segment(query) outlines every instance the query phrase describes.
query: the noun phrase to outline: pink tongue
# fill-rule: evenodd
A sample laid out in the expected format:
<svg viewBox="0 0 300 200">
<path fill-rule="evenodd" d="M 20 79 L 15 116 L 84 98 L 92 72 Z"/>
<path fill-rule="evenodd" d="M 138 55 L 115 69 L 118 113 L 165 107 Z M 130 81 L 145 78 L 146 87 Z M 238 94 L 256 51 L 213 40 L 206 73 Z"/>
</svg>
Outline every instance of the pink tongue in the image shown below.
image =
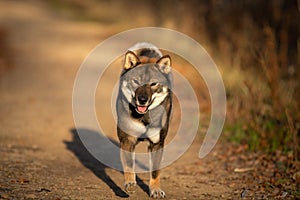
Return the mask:
<svg viewBox="0 0 300 200">
<path fill-rule="evenodd" d="M 147 107 L 145 106 L 137 106 L 138 111 L 141 112 L 145 112 L 147 109 Z"/>
</svg>

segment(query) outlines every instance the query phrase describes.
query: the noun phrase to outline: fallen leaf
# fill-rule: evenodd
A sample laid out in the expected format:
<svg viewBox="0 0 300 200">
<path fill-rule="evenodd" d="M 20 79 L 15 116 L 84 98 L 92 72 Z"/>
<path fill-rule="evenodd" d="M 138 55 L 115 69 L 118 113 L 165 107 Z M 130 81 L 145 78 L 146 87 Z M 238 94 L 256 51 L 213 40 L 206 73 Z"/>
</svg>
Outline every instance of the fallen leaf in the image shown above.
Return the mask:
<svg viewBox="0 0 300 200">
<path fill-rule="evenodd" d="M 293 178 L 295 181 L 295 182 L 299 184 L 300 182 L 300 171 L 299 171 L 295 173 L 293 177 Z"/>
<path fill-rule="evenodd" d="M 22 183 L 20 184 L 29 183 L 29 180 L 27 180 L 23 178 L 18 178 L 20 179 L 16 182 Z"/>
</svg>

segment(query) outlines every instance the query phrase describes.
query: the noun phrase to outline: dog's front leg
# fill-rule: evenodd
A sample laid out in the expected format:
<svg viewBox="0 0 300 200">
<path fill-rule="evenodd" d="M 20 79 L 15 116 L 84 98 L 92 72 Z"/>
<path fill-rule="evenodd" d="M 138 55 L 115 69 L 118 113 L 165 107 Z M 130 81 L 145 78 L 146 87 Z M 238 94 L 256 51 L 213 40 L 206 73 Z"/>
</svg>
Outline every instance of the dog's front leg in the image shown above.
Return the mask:
<svg viewBox="0 0 300 200">
<path fill-rule="evenodd" d="M 150 143 L 149 147 L 150 157 L 150 165 L 151 169 L 150 174 L 150 197 L 157 198 L 165 198 L 165 193 L 160 187 L 160 164 L 162 159 L 163 149 L 163 143 L 161 140 L 159 143 L 155 144 L 154 143 Z"/>
<path fill-rule="evenodd" d="M 127 135 L 128 136 L 124 137 L 120 140 L 120 144 L 121 148 L 120 153 L 121 160 L 123 167 L 125 183 L 125 191 L 128 193 L 133 193 L 135 189 L 136 183 L 136 178 L 134 170 L 135 164 L 135 156 L 134 152 L 136 144 L 136 140 L 134 137 Z"/>
</svg>

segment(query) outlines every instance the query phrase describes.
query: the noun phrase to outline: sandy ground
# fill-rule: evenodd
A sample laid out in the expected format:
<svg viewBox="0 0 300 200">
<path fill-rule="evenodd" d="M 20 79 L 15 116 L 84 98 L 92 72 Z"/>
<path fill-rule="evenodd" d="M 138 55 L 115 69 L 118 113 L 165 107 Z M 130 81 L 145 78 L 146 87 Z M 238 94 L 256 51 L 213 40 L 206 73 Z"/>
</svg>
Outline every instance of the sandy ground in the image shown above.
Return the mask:
<svg viewBox="0 0 300 200">
<path fill-rule="evenodd" d="M 0 77 L 0 188 L 0 199 L 119 199 L 123 198 L 134 199 L 148 199 L 149 174 L 138 174 L 138 185 L 136 193 L 129 197 L 123 190 L 123 178 L 122 173 L 105 166 L 91 156 L 82 144 L 75 130 L 72 113 L 72 90 L 77 71 L 80 65 L 91 50 L 99 43 L 115 32 L 113 27 L 100 24 L 65 20 L 58 17 L 40 3 L 31 4 L 20 1 L 0 1 L 0 24 L 8 33 L 7 40 L 13 55 L 13 67 Z M 222 150 L 218 147 L 207 157 L 201 160 L 197 157 L 200 146 L 200 140 L 197 136 L 195 142 L 181 158 L 163 170 L 161 183 L 168 199 L 239 199 L 243 190 L 242 183 L 244 177 L 227 171 L 225 163 L 219 160 Z M 115 128 L 112 123 L 108 128 L 111 133 L 110 138 L 116 140 Z"/>
</svg>

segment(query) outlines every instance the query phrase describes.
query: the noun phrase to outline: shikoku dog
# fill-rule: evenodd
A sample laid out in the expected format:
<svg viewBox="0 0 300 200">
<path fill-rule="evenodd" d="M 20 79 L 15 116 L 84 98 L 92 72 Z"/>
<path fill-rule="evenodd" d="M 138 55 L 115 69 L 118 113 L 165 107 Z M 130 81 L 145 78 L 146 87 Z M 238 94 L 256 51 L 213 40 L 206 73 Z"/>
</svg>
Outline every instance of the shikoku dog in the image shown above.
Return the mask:
<svg viewBox="0 0 300 200">
<path fill-rule="evenodd" d="M 171 60 L 170 55 L 164 55 L 164 57 L 157 47 L 149 43 L 138 43 L 129 49 L 125 55 L 125 58 L 119 84 L 119 91 L 117 101 L 117 114 L 118 118 L 117 127 L 118 136 L 120 141 L 121 152 L 120 154 L 123 167 L 125 182 L 125 191 L 129 193 L 133 192 L 136 185 L 136 176 L 134 170 L 135 159 L 134 154 L 135 147 L 139 141 L 149 141 L 148 151 L 150 152 L 150 181 L 149 188 L 150 196 L 156 198 L 165 198 L 165 193 L 160 187 L 160 173 L 159 169 L 162 158 L 164 143 L 168 130 L 172 106 L 172 87 Z"/>
</svg>

